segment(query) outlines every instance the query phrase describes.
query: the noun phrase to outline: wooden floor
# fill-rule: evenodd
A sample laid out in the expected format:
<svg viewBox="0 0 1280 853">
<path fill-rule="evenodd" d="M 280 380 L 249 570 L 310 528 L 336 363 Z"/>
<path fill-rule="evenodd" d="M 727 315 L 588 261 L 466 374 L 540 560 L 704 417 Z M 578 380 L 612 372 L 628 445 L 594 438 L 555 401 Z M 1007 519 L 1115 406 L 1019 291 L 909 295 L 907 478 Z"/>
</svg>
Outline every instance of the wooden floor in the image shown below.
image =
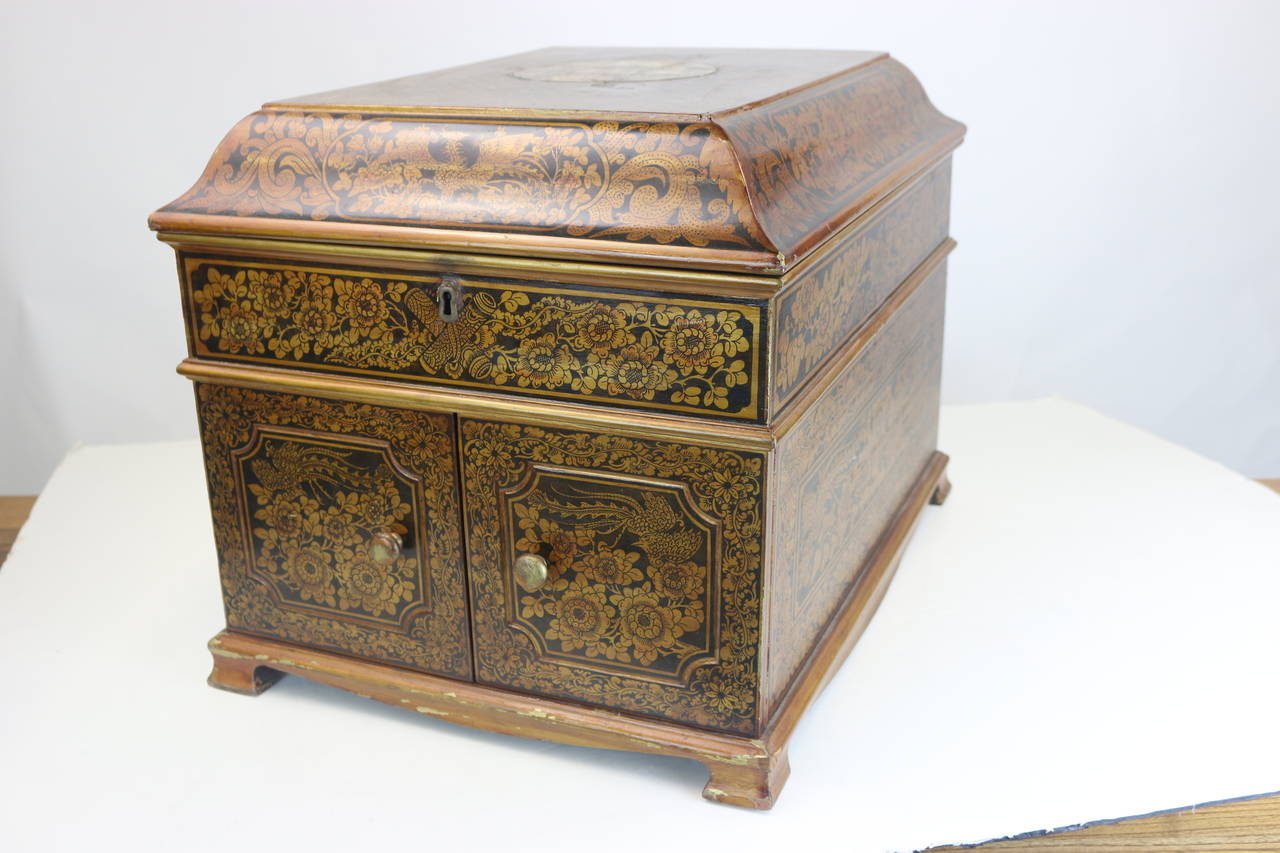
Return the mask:
<svg viewBox="0 0 1280 853">
<path fill-rule="evenodd" d="M 0 565 L 4 562 L 17 535 L 18 531 L 26 520 L 36 500 L 35 496 L 0 496 Z"/>
<path fill-rule="evenodd" d="M 1102 853 L 1106 851 L 1209 851 L 1280 851 L 1280 793 L 1120 820 L 1100 822 L 1077 828 L 1063 828 L 1052 832 L 973 845 L 930 848 L 929 853 L 950 853 L 963 850 L 976 850 L 982 853 L 1044 853 L 1048 851 L 1071 851 L 1075 853 Z"/>
<path fill-rule="evenodd" d="M 961 847 L 954 846 L 931 848 L 929 853 L 951 853 L 962 850 L 979 850 L 985 853 L 1040 853 L 1044 851 L 1070 851 L 1081 853 L 1102 853 L 1106 851 L 1185 851 L 1189 853 L 1239 851 L 1280 851 L 1280 792 L 1233 801 L 1190 807 L 1157 814 L 1114 821 L 1105 821 L 1079 827 Z M 0 497 L 0 564 L 4 561 L 20 527 L 29 514 L 35 497 Z M 1280 479 L 1259 481 L 1280 493 Z"/>
</svg>

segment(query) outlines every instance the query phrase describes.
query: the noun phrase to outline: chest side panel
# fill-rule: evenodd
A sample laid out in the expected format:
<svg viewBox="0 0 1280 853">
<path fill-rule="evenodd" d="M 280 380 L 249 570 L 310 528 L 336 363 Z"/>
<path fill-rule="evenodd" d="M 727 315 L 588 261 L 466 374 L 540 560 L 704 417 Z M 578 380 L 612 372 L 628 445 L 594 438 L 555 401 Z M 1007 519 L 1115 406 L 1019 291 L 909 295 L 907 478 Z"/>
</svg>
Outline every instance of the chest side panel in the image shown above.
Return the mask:
<svg viewBox="0 0 1280 853">
<path fill-rule="evenodd" d="M 196 393 L 228 624 L 233 629 L 311 645 L 445 675 L 470 677 L 471 665 L 458 498 L 454 428 L 451 416 L 198 383 Z"/>
<path fill-rule="evenodd" d="M 945 285 L 945 264 L 925 278 L 882 330 L 866 345 L 793 429 L 784 436 L 778 450 L 776 518 L 770 571 L 768 644 L 770 655 L 766 680 L 766 709 L 774 708 L 837 607 L 856 580 L 871 549 L 936 449 Z"/>
<path fill-rule="evenodd" d="M 617 436 L 464 419 L 461 424 L 464 501 L 467 526 L 477 681 L 728 731 L 753 733 L 756 720 L 765 472 L 763 455 Z M 523 554 L 545 559 L 548 573 L 544 585 L 529 591 L 518 584 L 514 566 Z"/>
<path fill-rule="evenodd" d="M 191 353 L 198 357 L 313 369 L 330 372 L 668 412 L 757 421 L 762 418 L 766 310 L 760 300 L 705 299 L 477 277 L 449 277 L 459 289 L 457 321 L 447 322 L 440 317 L 441 275 L 369 268 L 209 257 L 180 254 Z"/>
<path fill-rule="evenodd" d="M 949 158 L 869 217 L 868 221 L 800 274 L 797 280 L 778 297 L 775 312 L 777 326 L 772 385 L 773 410 L 777 411 L 788 400 L 926 258 L 947 239 L 949 226 L 950 162 Z"/>
</svg>

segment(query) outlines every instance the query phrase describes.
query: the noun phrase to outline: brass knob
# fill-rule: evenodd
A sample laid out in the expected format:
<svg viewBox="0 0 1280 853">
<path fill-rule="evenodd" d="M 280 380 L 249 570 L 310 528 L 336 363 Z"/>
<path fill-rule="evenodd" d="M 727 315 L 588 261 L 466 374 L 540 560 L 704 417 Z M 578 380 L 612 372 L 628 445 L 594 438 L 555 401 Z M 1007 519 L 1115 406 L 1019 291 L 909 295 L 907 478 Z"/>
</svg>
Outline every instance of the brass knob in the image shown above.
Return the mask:
<svg viewBox="0 0 1280 853">
<path fill-rule="evenodd" d="M 535 591 L 544 585 L 548 579 L 549 567 L 547 561 L 541 556 L 534 554 L 522 554 L 514 561 L 513 572 L 516 580 L 523 589 L 530 592 Z"/>
<path fill-rule="evenodd" d="M 394 561 L 400 554 L 402 547 L 402 540 L 398 534 L 391 532 L 380 532 L 372 535 L 368 550 L 368 554 L 373 561 L 380 563 L 389 563 Z"/>
</svg>

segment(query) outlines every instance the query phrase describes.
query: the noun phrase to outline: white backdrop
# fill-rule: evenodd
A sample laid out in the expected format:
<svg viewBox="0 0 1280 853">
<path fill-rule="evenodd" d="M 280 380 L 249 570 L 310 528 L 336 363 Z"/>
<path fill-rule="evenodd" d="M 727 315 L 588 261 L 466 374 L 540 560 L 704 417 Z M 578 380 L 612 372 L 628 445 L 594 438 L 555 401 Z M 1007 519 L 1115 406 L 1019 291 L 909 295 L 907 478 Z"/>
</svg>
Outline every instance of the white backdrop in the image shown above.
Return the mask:
<svg viewBox="0 0 1280 853">
<path fill-rule="evenodd" d="M 1181 443 L 1252 476 L 1280 476 L 1280 174 L 1273 163 L 1280 132 L 1280 54 L 1274 48 L 1280 2 L 876 2 L 774 0 L 770 3 L 648 0 L 636 3 L 350 0 L 76 3 L 7 0 L 0 12 L 3 119 L 0 139 L 0 493 L 37 492 L 62 452 L 75 441 L 106 442 L 191 437 L 195 430 L 191 394 L 172 369 L 185 353 L 172 253 L 146 231 L 145 216 L 193 184 L 222 134 L 264 100 L 403 75 L 552 44 L 751 46 L 885 49 L 912 67 L 942 111 L 970 125 L 955 166 L 953 232 L 961 244 L 951 261 L 944 395 L 951 402 L 1021 399 L 1057 392 Z"/>
</svg>

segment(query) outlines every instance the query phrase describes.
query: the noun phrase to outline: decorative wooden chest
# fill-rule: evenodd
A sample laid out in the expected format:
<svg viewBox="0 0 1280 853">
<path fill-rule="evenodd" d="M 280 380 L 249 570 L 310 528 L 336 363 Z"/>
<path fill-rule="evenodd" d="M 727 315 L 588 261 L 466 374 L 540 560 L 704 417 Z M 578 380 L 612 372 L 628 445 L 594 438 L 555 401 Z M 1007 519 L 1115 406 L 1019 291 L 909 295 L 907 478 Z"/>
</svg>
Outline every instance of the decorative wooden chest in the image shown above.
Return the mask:
<svg viewBox="0 0 1280 853">
<path fill-rule="evenodd" d="M 964 128 L 936 112 L 908 69 L 881 53 L 799 51 L 556 49 L 268 105 L 233 127 L 195 186 L 149 221 L 177 252 L 190 354 L 179 371 L 194 380 L 228 625 L 212 642 L 214 686 L 255 694 L 290 672 L 465 725 L 562 742 L 693 757 L 710 767 L 707 798 L 765 809 L 787 778 L 786 740 L 869 620 L 924 503 L 946 496 L 945 457 L 935 450 L 948 226 L 950 156 Z"/>
</svg>

